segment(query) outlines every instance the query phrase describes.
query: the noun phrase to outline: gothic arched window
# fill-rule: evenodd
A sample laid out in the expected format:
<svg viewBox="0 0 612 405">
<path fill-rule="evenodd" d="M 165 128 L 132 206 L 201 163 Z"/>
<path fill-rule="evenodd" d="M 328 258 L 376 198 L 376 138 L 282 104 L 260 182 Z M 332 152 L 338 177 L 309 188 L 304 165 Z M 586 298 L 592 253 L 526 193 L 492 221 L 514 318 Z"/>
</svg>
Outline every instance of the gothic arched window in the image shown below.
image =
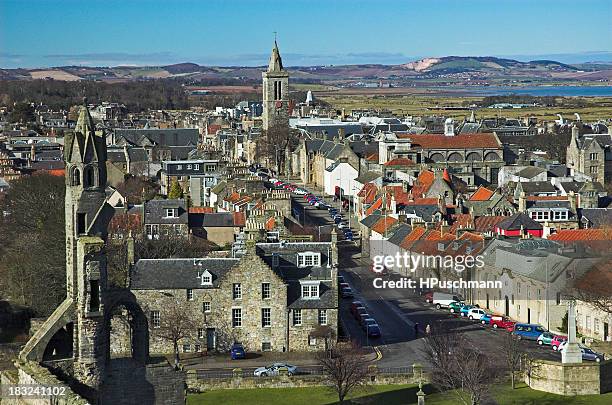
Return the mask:
<svg viewBox="0 0 612 405">
<path fill-rule="evenodd" d="M 71 184 L 72 186 L 76 186 L 80 185 L 81 181 L 80 180 L 80 171 L 79 169 L 75 167 L 72 171 L 71 174 Z"/>
<path fill-rule="evenodd" d="M 89 166 L 85 168 L 84 173 L 84 187 L 92 187 L 96 186 L 96 179 L 95 170 L 93 167 Z"/>
</svg>

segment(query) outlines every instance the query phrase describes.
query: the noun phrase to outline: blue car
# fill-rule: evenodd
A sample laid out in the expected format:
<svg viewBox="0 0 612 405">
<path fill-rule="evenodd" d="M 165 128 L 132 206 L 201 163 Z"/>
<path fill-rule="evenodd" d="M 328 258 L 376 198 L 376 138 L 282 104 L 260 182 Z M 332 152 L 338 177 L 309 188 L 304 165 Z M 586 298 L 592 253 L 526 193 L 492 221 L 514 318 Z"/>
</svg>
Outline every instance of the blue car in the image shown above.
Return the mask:
<svg viewBox="0 0 612 405">
<path fill-rule="evenodd" d="M 474 305 L 466 304 L 464 304 L 460 309 L 459 314 L 460 312 L 460 316 L 465 317 L 469 316 L 468 315 L 469 310 L 475 307 Z"/>
<path fill-rule="evenodd" d="M 230 351 L 231 357 L 232 360 L 245 359 L 246 357 L 246 353 L 242 344 L 238 343 L 234 343 Z"/>
<path fill-rule="evenodd" d="M 516 323 L 514 327 L 512 334 L 516 335 L 520 339 L 532 340 L 536 341 L 540 335 L 546 331 L 546 329 L 540 325 L 534 324 Z"/>
<path fill-rule="evenodd" d="M 485 325 L 489 325 L 491 320 L 491 317 L 494 315 L 490 313 L 487 313 L 481 317 L 480 322 Z"/>
</svg>

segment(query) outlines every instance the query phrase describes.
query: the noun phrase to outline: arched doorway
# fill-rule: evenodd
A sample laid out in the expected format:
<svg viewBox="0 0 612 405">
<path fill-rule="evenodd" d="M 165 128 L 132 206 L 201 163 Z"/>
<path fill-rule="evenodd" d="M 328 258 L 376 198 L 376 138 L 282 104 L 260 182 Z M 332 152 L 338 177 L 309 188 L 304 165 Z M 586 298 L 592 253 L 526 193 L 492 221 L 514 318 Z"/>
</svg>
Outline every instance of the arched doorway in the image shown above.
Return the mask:
<svg viewBox="0 0 612 405">
<path fill-rule="evenodd" d="M 149 354 L 149 339 L 148 320 L 141 308 L 136 303 L 128 301 L 119 301 L 106 311 L 106 316 L 105 323 L 107 332 L 106 336 L 108 349 L 107 360 L 114 358 L 121 358 L 130 357 L 140 363 L 144 364 L 148 358 Z"/>
<path fill-rule="evenodd" d="M 73 358 L 73 340 L 74 324 L 70 322 L 58 330 L 51 338 L 44 351 L 42 360 L 45 361 L 65 359 Z"/>
</svg>

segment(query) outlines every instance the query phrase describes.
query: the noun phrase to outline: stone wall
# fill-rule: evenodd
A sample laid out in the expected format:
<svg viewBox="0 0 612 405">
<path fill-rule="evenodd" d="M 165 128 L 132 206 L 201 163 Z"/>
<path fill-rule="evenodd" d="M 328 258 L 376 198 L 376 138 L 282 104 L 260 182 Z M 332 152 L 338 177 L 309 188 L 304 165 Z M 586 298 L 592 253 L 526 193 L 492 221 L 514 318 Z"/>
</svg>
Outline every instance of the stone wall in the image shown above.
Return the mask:
<svg viewBox="0 0 612 405">
<path fill-rule="evenodd" d="M 214 378 L 198 379 L 195 370 L 189 370 L 187 373 L 187 387 L 190 392 L 202 392 L 216 390 L 228 389 L 277 388 L 289 388 L 308 387 L 329 385 L 321 375 L 307 375 L 264 377 L 236 377 Z M 418 383 L 418 379 L 411 373 L 383 374 L 378 373 L 374 367 L 369 380 L 369 384 L 376 385 L 387 385 L 414 384 Z"/>
<path fill-rule="evenodd" d="M 558 362 L 542 360 L 535 362 L 532 373 L 524 373 L 525 383 L 533 389 L 561 395 L 598 395 L 601 393 L 600 388 L 600 364 L 593 362 L 573 364 L 565 364 Z"/>
<path fill-rule="evenodd" d="M 325 339 L 320 336 L 311 342 L 309 337 L 314 330 L 319 327 L 318 318 L 318 309 L 301 309 L 302 322 L 302 326 L 293 326 L 293 310 L 289 315 L 289 351 L 322 351 L 327 349 Z M 333 331 L 335 337 L 337 329 L 338 317 L 338 309 L 327 309 L 327 323 Z"/>
<path fill-rule="evenodd" d="M 17 384 L 22 385 L 48 387 L 63 387 L 62 395 L 36 398 L 25 397 L 13 398 L 0 398 L 0 405 L 89 405 L 90 403 L 86 400 L 72 391 L 65 383 L 61 381 L 47 369 L 35 362 L 20 362 L 16 364 L 18 371 L 4 371 L 0 373 L 0 385 L 4 387 Z"/>
</svg>

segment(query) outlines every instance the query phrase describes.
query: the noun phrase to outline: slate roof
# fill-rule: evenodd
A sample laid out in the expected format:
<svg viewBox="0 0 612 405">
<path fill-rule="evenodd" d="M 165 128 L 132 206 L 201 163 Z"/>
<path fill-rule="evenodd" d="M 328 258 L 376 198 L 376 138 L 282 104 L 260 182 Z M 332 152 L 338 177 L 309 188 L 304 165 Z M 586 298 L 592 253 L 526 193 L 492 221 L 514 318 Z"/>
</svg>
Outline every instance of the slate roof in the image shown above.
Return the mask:
<svg viewBox="0 0 612 405">
<path fill-rule="evenodd" d="M 471 134 L 461 134 L 453 136 L 447 136 L 438 134 L 404 135 L 399 135 L 398 138 L 409 138 L 414 145 L 420 146 L 424 149 L 480 149 L 484 148 L 489 149 L 497 149 L 501 148 L 501 144 L 497 138 L 493 133 L 475 133 Z"/>
<path fill-rule="evenodd" d="M 537 176 L 546 171 L 545 169 L 533 166 L 528 166 L 516 173 L 517 176 L 530 179 Z"/>
<path fill-rule="evenodd" d="M 612 208 L 583 208 L 580 212 L 581 217 L 587 220 L 591 223 L 590 227 L 601 228 L 607 226 L 612 226 Z"/>
<path fill-rule="evenodd" d="M 130 275 L 130 288 L 137 290 L 180 289 L 200 289 L 218 287 L 219 282 L 230 269 L 239 262 L 239 259 L 205 258 L 190 258 L 186 259 L 141 259 L 134 266 Z M 205 286 L 201 285 L 201 279 L 197 276 L 202 274 L 205 270 L 209 271 L 213 276 L 213 286 Z"/>
<path fill-rule="evenodd" d="M 197 145 L 199 137 L 199 133 L 197 128 L 171 128 L 169 129 L 115 129 L 115 134 L 116 144 L 121 137 L 130 144 L 136 146 L 141 146 L 154 144 L 166 146 L 178 146 Z"/>
<path fill-rule="evenodd" d="M 536 182 L 520 182 L 521 187 L 523 192 L 527 194 L 548 193 L 553 193 L 557 191 L 557 190 L 550 182 L 546 181 L 538 181 Z"/>
<path fill-rule="evenodd" d="M 379 178 L 383 177 L 382 173 L 372 171 L 368 171 L 360 174 L 355 180 L 361 184 L 365 184 L 373 181 Z"/>
<path fill-rule="evenodd" d="M 360 223 L 369 228 L 371 228 L 382 216 L 379 214 L 374 214 L 367 216 L 360 221 Z"/>
<path fill-rule="evenodd" d="M 145 224 L 188 224 L 188 212 L 186 208 L 185 200 L 179 199 L 171 199 L 165 200 L 159 199 L 161 200 L 151 200 L 146 202 L 144 212 L 145 212 L 144 221 Z M 174 217 L 166 218 L 166 208 L 178 208 L 178 217 Z"/>
<path fill-rule="evenodd" d="M 215 227 L 234 227 L 234 218 L 232 212 L 204 213 L 193 213 L 189 212 L 189 227 L 192 228 Z"/>
<path fill-rule="evenodd" d="M 335 294 L 330 282 L 321 282 L 319 286 L 319 299 L 305 299 L 301 297 L 301 286 L 298 281 L 290 281 L 288 287 L 288 294 L 287 299 L 289 308 L 294 309 L 306 309 L 311 308 L 326 309 L 337 308 L 337 294 Z"/>
<path fill-rule="evenodd" d="M 405 224 L 400 224 L 399 226 L 394 229 L 392 234 L 388 239 L 389 242 L 397 246 L 401 246 L 400 245 L 408 235 L 412 232 L 412 228 L 409 226 Z"/>
<path fill-rule="evenodd" d="M 496 227 L 500 229 L 509 230 L 520 230 L 522 225 L 524 230 L 540 230 L 544 227 L 539 223 L 535 221 L 528 216 L 522 213 L 516 213 L 510 217 L 498 223 Z"/>
</svg>

